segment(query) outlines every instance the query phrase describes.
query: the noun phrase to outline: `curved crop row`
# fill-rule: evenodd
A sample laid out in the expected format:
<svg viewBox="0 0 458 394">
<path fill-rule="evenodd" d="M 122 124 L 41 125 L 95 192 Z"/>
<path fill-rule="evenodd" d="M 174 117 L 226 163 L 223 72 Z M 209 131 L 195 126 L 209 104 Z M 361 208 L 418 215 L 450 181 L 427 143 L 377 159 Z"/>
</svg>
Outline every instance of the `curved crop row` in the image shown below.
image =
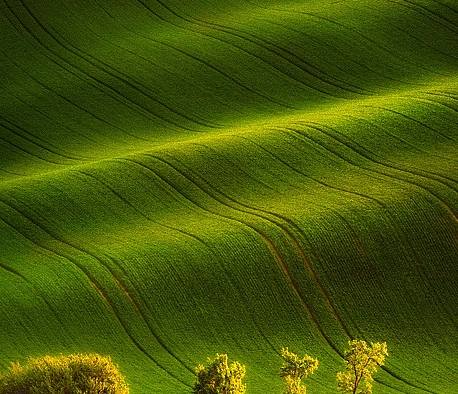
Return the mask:
<svg viewBox="0 0 458 394">
<path fill-rule="evenodd" d="M 452 0 L 343 1 L 215 0 L 197 1 L 159 0 L 58 1 L 4 0 L 0 5 L 0 346 L 0 366 L 7 367 L 11 361 L 64 352 L 111 354 L 134 392 L 190 393 L 195 365 L 210 354 L 226 351 L 248 367 L 247 383 L 253 393 L 281 392 L 276 376 L 282 347 L 301 348 L 318 357 L 324 368 L 310 379 L 309 390 L 316 393 L 333 391 L 331 371 L 340 363 L 349 338 L 388 342 L 391 357 L 377 377 L 377 393 L 440 393 L 456 391 L 457 340 L 458 182 L 458 9 Z"/>
</svg>

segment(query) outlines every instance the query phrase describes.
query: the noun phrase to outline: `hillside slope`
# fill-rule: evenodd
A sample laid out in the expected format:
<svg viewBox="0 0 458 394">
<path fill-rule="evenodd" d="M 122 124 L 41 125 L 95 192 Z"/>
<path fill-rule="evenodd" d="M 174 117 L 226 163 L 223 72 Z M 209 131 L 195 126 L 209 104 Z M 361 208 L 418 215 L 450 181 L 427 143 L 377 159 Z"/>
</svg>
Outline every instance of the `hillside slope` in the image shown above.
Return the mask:
<svg viewBox="0 0 458 394">
<path fill-rule="evenodd" d="M 335 374 L 343 367 L 342 354 L 350 338 L 387 342 L 390 355 L 374 386 L 377 393 L 452 393 L 458 391 L 458 269 L 458 8 L 454 0 L 307 0 L 191 0 L 93 0 L 76 1 L 3 0 L 0 13 L 0 366 L 32 356 L 76 352 L 95 352 L 111 355 L 135 393 L 190 393 L 196 365 L 218 351 L 247 365 L 247 393 L 281 393 L 282 383 L 278 376 L 281 346 L 320 358 L 320 368 L 307 384 L 311 394 L 336 392 Z"/>
</svg>

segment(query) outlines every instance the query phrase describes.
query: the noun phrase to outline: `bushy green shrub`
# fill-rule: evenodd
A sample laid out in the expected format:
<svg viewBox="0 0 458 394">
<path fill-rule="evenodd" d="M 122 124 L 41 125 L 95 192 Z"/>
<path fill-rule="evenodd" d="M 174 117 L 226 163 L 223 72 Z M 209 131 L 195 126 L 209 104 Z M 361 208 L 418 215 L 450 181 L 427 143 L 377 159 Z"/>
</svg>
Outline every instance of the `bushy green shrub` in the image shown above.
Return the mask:
<svg viewBox="0 0 458 394">
<path fill-rule="evenodd" d="M 200 365 L 196 368 L 197 380 L 194 384 L 193 389 L 194 394 L 244 394 L 247 386 L 241 382 L 244 376 L 246 371 L 245 367 L 238 362 L 232 363 L 229 367 L 228 362 L 228 356 L 225 354 L 216 354 L 216 357 L 213 361 L 209 358 L 206 366 Z"/>
<path fill-rule="evenodd" d="M 117 368 L 112 362 L 110 357 L 103 357 L 99 355 L 76 355 L 54 357 L 46 356 L 42 358 L 32 358 L 24 365 L 13 363 L 6 374 L 0 376 L 0 394 L 128 394 L 129 390 Z"/>
</svg>

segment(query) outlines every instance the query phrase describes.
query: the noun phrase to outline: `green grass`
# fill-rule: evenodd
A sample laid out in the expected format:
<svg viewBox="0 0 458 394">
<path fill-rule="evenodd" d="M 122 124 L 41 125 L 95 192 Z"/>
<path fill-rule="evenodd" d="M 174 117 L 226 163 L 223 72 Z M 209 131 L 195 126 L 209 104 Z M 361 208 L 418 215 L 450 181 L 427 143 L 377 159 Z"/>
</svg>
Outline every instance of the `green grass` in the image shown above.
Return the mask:
<svg viewBox="0 0 458 394">
<path fill-rule="evenodd" d="M 220 352 L 247 365 L 247 393 L 281 393 L 281 347 L 319 358 L 321 368 L 306 382 L 310 393 L 336 393 L 335 373 L 343 368 L 342 354 L 350 338 L 387 343 L 390 355 L 373 388 L 378 394 L 457 392 L 458 258 L 458 8 L 453 0 L 412 0 L 282 1 L 266 0 L 58 1 L 5 0 L 0 6 L 0 368 L 29 357 L 87 352 L 111 355 L 135 393 L 190 393 L 196 365 Z"/>
</svg>

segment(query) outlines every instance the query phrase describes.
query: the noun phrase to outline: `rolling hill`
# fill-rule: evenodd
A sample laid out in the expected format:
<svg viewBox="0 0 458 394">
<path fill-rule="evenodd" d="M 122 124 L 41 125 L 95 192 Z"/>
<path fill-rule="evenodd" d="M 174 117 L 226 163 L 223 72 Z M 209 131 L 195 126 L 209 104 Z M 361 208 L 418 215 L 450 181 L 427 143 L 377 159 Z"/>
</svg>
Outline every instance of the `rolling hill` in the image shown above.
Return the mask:
<svg viewBox="0 0 458 394">
<path fill-rule="evenodd" d="M 112 356 L 134 393 L 188 394 L 195 378 L 194 367 L 219 351 L 247 366 L 247 394 L 281 393 L 283 381 L 278 377 L 282 346 L 319 358 L 321 367 L 306 383 L 310 393 L 336 393 L 335 373 L 343 368 L 342 355 L 350 338 L 387 342 L 390 355 L 375 381 L 374 393 L 445 394 L 458 391 L 458 4 L 452 0 L 81 0 L 3 0 L 0 7 L 0 367 L 4 371 L 11 362 L 47 354 L 95 352 Z"/>
</svg>

